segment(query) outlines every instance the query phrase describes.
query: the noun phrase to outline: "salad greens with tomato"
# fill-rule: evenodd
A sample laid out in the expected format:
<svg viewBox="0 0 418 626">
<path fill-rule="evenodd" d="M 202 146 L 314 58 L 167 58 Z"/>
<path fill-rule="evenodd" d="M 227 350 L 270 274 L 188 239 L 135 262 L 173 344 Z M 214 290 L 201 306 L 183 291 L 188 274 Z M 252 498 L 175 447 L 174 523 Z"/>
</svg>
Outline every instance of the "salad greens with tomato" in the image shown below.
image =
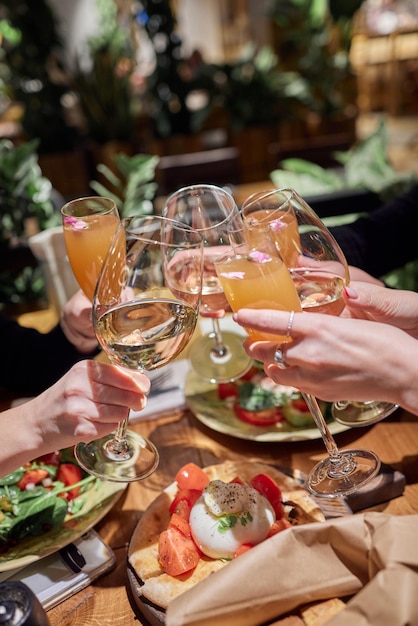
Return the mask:
<svg viewBox="0 0 418 626">
<path fill-rule="evenodd" d="M 63 450 L 40 457 L 0 479 L 0 553 L 27 536 L 37 536 L 62 525 L 68 514 L 75 515 L 83 506 L 86 499 L 85 493 L 89 485 L 98 479 L 83 472 L 76 462 L 71 450 Z"/>
</svg>

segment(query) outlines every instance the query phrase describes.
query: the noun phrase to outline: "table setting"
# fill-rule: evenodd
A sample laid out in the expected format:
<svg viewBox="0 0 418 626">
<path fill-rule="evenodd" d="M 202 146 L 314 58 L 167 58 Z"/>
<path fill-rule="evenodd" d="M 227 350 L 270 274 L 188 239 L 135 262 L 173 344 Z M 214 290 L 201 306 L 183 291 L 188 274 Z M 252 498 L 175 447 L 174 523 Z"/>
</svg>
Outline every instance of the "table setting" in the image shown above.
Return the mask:
<svg viewBox="0 0 418 626">
<path fill-rule="evenodd" d="M 232 374 L 235 355 L 230 346 L 241 344 L 245 331 L 234 323 L 230 314 L 220 316 L 220 324 L 213 324 L 214 311 L 245 306 L 245 297 L 258 291 L 261 309 L 271 302 L 274 309 L 279 291 L 275 281 L 284 269 L 283 259 L 266 242 L 262 231 L 251 234 L 263 251 L 262 258 L 243 251 L 235 204 L 225 212 L 225 199 L 214 186 L 202 185 L 167 200 L 167 210 L 174 207 L 175 222 L 167 215 L 125 219 L 118 226 L 92 296 L 94 328 L 106 358 L 116 365 L 147 373 L 152 383 L 146 407 L 129 413 L 112 436 L 75 447 L 75 461 L 95 485 L 77 514 L 67 516 L 59 528 L 44 527 L 32 536 L 0 544 L 0 582 L 25 581 L 32 585 L 30 572 L 36 567 L 53 585 L 57 562 L 50 558 L 63 558 L 72 574 L 85 574 L 83 584 L 61 572 L 66 581 L 66 592 L 41 601 L 52 626 L 113 624 L 120 619 L 129 626 L 209 626 L 213 624 L 248 626 L 343 626 L 354 623 L 405 626 L 417 619 L 413 593 L 418 589 L 418 555 L 414 538 L 418 517 L 418 480 L 417 465 L 418 417 L 394 406 L 384 419 L 350 425 L 338 422 L 332 405 L 291 388 L 276 388 L 257 362 L 237 357 L 237 374 Z M 289 305 L 278 302 L 278 309 L 290 311 L 287 335 L 276 340 L 290 342 L 294 310 L 302 310 L 303 297 L 317 304 L 325 279 L 327 304 L 337 305 L 346 276 L 346 263 L 315 218 L 303 209 L 304 233 L 314 225 L 316 242 L 323 236 L 322 249 L 332 253 L 333 279 L 319 277 L 319 260 L 306 244 L 304 257 L 307 267 L 292 280 L 289 274 Z M 216 533 L 237 542 L 229 553 L 204 551 L 205 541 L 199 543 L 191 522 L 203 506 L 206 517 L 216 519 Z M 91 532 L 108 555 L 92 576 L 81 545 Z M 235 301 L 233 280 L 248 271 L 249 288 Z M 207 374 L 201 368 L 200 345 L 214 357 Z M 255 392 L 257 403 L 243 412 L 242 397 Z M 86 227 L 85 216 L 76 214 L 77 238 Z M 177 220 L 191 210 L 193 229 Z M 198 201 L 199 193 L 209 205 L 203 220 Z M 313 623 L 308 614 L 333 609 Z M 270 402 L 268 412 L 257 405 L 260 396 Z M 275 266 L 270 273 L 261 267 L 267 257 Z M 199 315 L 200 297 L 205 304 L 208 315 Z M 7 477 L 1 497 L 9 500 Z M 276 365 L 284 362 L 278 346 Z M 260 525 L 262 532 L 246 535 Z M 289 419 L 289 407 L 296 410 Z"/>
</svg>

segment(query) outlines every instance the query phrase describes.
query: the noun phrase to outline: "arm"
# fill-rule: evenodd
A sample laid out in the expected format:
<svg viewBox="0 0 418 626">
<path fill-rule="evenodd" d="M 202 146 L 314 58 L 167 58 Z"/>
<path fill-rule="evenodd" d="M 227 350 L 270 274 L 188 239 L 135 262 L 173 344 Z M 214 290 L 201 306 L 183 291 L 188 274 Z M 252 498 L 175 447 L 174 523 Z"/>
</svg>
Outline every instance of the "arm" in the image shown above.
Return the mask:
<svg viewBox="0 0 418 626">
<path fill-rule="evenodd" d="M 418 388 L 416 384 L 418 377 L 418 341 L 401 330 L 389 325 L 366 320 L 352 319 L 303 312 L 295 314 L 292 330 L 292 343 L 282 345 L 287 369 L 280 369 L 274 363 L 274 354 L 277 344 L 272 342 L 252 342 L 246 338 L 244 345 L 249 355 L 264 363 L 266 373 L 278 383 L 293 386 L 322 399 L 330 401 L 347 398 L 353 400 L 366 401 L 373 397 L 400 405 L 413 413 L 418 414 Z M 280 311 L 241 309 L 233 318 L 241 325 L 279 334 L 286 334 L 289 313 Z"/>
<path fill-rule="evenodd" d="M 117 423 L 125 418 L 129 409 L 141 410 L 145 406 L 150 384 L 146 376 L 139 374 L 133 375 L 115 366 L 105 363 L 85 360 L 77 364 L 62 378 L 54 385 L 32 400 L 1 413 L 0 419 L 2 438 L 2 451 L 0 457 L 0 476 L 7 474 L 26 462 L 44 454 L 62 448 L 69 447 L 80 441 L 89 441 L 101 437 L 115 429 Z"/>
</svg>

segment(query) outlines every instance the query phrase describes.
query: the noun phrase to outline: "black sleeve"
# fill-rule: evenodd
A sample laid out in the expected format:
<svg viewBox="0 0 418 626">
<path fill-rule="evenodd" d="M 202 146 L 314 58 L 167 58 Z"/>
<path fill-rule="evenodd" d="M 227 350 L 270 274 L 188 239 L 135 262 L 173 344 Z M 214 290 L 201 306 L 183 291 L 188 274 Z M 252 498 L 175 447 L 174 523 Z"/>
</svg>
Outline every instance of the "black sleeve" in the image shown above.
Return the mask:
<svg viewBox="0 0 418 626">
<path fill-rule="evenodd" d="M 41 333 L 34 329 L 20 326 L 18 322 L 0 313 L 0 333 L 2 348 L 0 367 L 0 386 L 10 391 L 27 395 L 36 395 L 57 381 L 75 362 L 94 356 L 97 352 L 89 354 L 82 354 L 67 340 L 59 324 L 48 333 Z"/>
<path fill-rule="evenodd" d="M 341 226 L 331 227 L 330 230 L 342 248 L 349 264 L 360 268 L 376 277 L 380 277 L 391 271 L 395 270 L 418 258 L 418 245 L 417 241 L 418 223 L 418 183 L 409 192 L 371 212 L 366 216 L 360 218 L 351 224 Z"/>
</svg>

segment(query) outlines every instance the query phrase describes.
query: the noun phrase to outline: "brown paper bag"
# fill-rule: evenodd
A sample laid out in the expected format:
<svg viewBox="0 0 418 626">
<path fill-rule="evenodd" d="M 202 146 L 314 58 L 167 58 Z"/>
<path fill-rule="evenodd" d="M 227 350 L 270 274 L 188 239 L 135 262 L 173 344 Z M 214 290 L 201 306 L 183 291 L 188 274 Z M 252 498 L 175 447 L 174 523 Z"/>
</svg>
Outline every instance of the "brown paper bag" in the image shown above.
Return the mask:
<svg viewBox="0 0 418 626">
<path fill-rule="evenodd" d="M 324 522 L 294 527 L 278 534 L 257 546 L 170 603 L 166 615 L 166 626 L 258 626 L 289 612 L 306 603 L 330 598 L 357 595 L 342 612 L 329 622 L 329 626 L 348 626 L 364 624 L 380 626 L 403 626 L 414 621 L 393 622 L 393 615 L 414 615 L 417 593 L 409 595 L 392 593 L 392 589 L 385 590 L 391 575 L 407 581 L 407 590 L 415 589 L 418 566 L 418 516 L 392 516 L 381 513 L 366 513 Z M 360 616 L 370 616 L 374 621 L 360 621 Z M 381 621 L 386 613 L 391 616 L 391 621 Z"/>
</svg>

